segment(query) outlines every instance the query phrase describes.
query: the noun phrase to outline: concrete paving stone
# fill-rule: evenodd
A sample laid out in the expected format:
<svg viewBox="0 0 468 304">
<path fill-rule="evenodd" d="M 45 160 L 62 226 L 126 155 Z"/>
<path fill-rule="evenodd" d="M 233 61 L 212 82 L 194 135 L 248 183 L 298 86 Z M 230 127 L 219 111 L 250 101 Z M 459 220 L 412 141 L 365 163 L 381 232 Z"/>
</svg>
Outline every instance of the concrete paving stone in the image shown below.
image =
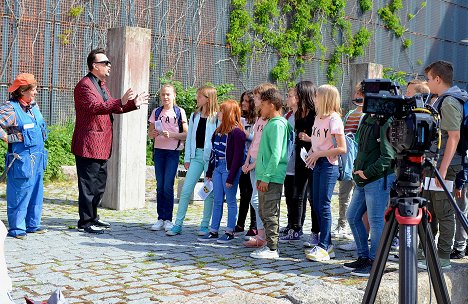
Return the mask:
<svg viewBox="0 0 468 304">
<path fill-rule="evenodd" d="M 283 280 L 283 282 L 291 283 L 292 284 L 296 284 L 301 283 L 308 280 L 308 278 L 299 276 L 292 276 Z"/>
<path fill-rule="evenodd" d="M 95 303 L 99 302 L 103 303 L 103 299 L 113 297 L 117 297 L 121 296 L 121 293 L 117 292 L 107 292 L 103 293 L 100 293 L 90 294 L 83 296 L 84 299 L 90 301 L 95 302 Z"/>
<path fill-rule="evenodd" d="M 122 301 L 122 299 L 120 298 L 116 298 L 112 297 L 114 298 L 106 298 L 101 300 L 100 302 L 104 304 L 104 303 L 107 304 L 126 304 L 126 301 Z"/>
<path fill-rule="evenodd" d="M 194 293 L 189 296 L 191 299 L 202 298 L 212 297 L 214 294 L 211 292 L 197 292 L 199 293 Z"/>
<path fill-rule="evenodd" d="M 239 288 L 229 287 L 225 287 L 223 288 L 215 288 L 211 290 L 214 294 L 224 294 L 235 293 L 238 289 Z"/>
<path fill-rule="evenodd" d="M 192 292 L 197 292 L 203 290 L 210 290 L 212 287 L 210 285 L 204 284 L 200 284 L 202 285 L 194 285 L 186 287 L 183 288 L 186 290 Z"/>
<path fill-rule="evenodd" d="M 287 278 L 287 275 L 286 275 L 279 273 L 274 272 L 267 274 L 260 277 L 264 280 L 273 281 L 279 281 L 283 280 Z"/>
<path fill-rule="evenodd" d="M 234 282 L 242 286 L 242 285 L 249 286 L 251 284 L 256 284 L 260 281 L 258 277 L 255 277 L 251 278 L 247 278 L 239 279 L 232 281 Z"/>
<path fill-rule="evenodd" d="M 159 301 L 164 303 L 169 302 L 181 302 L 187 299 L 187 297 L 178 295 L 164 296 L 159 296 L 155 295 L 154 298 Z"/>
<path fill-rule="evenodd" d="M 135 294 L 147 292 L 148 288 L 144 288 L 143 287 L 139 288 L 127 288 L 123 290 L 123 292 L 129 295 L 131 294 Z"/>
<path fill-rule="evenodd" d="M 175 272 L 181 272 L 194 269 L 197 267 L 193 265 L 189 265 L 183 264 L 185 265 L 177 266 L 169 266 L 168 270 Z M 193 263 L 192 261 L 185 261 L 186 264 L 188 262 Z"/>
<path fill-rule="evenodd" d="M 326 276 L 327 275 L 323 272 L 319 271 L 310 271 L 312 272 L 308 272 L 301 275 L 301 276 L 306 277 L 308 277 L 310 279 L 315 279 Z"/>
<path fill-rule="evenodd" d="M 100 293 L 104 292 L 115 291 L 113 290 L 118 290 L 122 287 L 118 286 L 107 285 L 105 286 L 104 286 L 93 288 L 93 291 Z"/>
<path fill-rule="evenodd" d="M 157 282 L 162 283 L 172 283 L 184 281 L 182 279 L 175 277 L 164 277 L 157 280 L 159 281 Z"/>
<path fill-rule="evenodd" d="M 185 277 L 182 278 L 186 281 L 178 282 L 177 285 L 180 286 L 184 287 L 196 285 L 198 284 L 202 284 L 205 283 L 205 280 L 198 280 L 188 279 Z"/>
<path fill-rule="evenodd" d="M 227 277 L 223 276 L 209 276 L 208 274 L 206 278 L 204 278 L 208 281 L 212 281 L 211 282 L 224 280 Z"/>
<path fill-rule="evenodd" d="M 191 271 L 187 272 L 191 274 L 186 274 L 182 277 L 186 280 L 194 280 L 199 278 L 203 276 L 202 275 L 198 273 L 193 273 L 193 270 L 189 270 Z"/>
<path fill-rule="evenodd" d="M 149 298 L 144 298 L 140 299 L 127 301 L 127 304 L 143 304 L 154 303 L 158 303 L 152 300 L 152 299 L 148 297 Z"/>
<path fill-rule="evenodd" d="M 146 298 L 150 298 L 154 295 L 152 293 L 144 292 L 140 292 L 138 293 L 130 294 L 125 296 L 127 300 L 134 300 Z"/>
<path fill-rule="evenodd" d="M 226 276 L 233 278 L 247 278 L 255 276 L 251 271 L 241 270 L 238 270 L 234 271 L 226 272 L 225 275 Z"/>
<path fill-rule="evenodd" d="M 228 280 L 222 280 L 220 281 L 214 281 L 210 284 L 213 286 L 218 287 L 232 287 L 239 286 L 236 283 Z"/>
<path fill-rule="evenodd" d="M 347 274 L 351 271 L 345 269 L 342 267 L 336 267 L 331 269 L 323 270 L 324 273 L 331 275 L 338 275 Z"/>
</svg>

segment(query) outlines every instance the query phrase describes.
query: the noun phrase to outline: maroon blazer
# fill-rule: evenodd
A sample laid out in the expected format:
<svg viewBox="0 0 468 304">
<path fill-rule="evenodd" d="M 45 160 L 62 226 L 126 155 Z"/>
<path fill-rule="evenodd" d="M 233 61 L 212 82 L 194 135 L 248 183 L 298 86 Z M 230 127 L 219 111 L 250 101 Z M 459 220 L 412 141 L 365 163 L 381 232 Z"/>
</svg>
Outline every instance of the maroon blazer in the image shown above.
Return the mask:
<svg viewBox="0 0 468 304">
<path fill-rule="evenodd" d="M 109 99 L 106 103 L 88 76 L 85 76 L 79 81 L 74 90 L 74 97 L 76 116 L 75 127 L 71 145 L 72 154 L 82 157 L 105 160 L 110 158 L 112 146 L 112 124 L 110 116 L 111 113 L 124 113 L 137 109 L 133 101 L 129 101 L 122 107 L 121 100 L 112 98 L 108 89 L 105 84 L 101 84 L 102 89 L 107 91 Z"/>
</svg>

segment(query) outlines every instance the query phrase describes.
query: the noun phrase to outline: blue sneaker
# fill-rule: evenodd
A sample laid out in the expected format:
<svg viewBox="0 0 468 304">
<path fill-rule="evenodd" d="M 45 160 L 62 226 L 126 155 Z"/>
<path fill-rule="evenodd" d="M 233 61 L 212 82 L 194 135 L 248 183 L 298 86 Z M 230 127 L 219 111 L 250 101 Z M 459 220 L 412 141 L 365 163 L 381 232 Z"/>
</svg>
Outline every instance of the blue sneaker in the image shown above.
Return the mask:
<svg viewBox="0 0 468 304">
<path fill-rule="evenodd" d="M 229 243 L 234 240 L 234 234 L 230 233 L 228 233 L 226 232 L 225 234 L 217 239 L 217 243 Z"/>
<path fill-rule="evenodd" d="M 204 236 L 208 233 L 210 232 L 208 227 L 200 227 L 199 231 L 197 233 L 198 236 Z"/>
<path fill-rule="evenodd" d="M 166 235 L 171 236 L 173 236 L 181 234 L 182 228 L 182 226 L 178 225 L 174 225 L 170 230 L 166 231 Z"/>
<path fill-rule="evenodd" d="M 218 233 L 213 232 L 209 232 L 203 236 L 198 238 L 198 241 L 205 242 L 206 242 L 218 239 Z"/>
</svg>

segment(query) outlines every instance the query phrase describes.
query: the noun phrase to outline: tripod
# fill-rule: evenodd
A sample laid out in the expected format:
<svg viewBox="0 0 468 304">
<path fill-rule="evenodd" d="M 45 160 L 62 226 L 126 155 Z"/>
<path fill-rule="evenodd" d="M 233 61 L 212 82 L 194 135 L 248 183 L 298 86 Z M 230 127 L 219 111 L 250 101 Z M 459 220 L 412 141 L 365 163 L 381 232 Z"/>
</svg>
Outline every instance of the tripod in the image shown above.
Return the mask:
<svg viewBox="0 0 468 304">
<path fill-rule="evenodd" d="M 400 243 L 399 254 L 399 303 L 417 303 L 417 236 L 419 236 L 427 263 L 428 270 L 434 291 L 437 303 L 450 303 L 447 287 L 442 272 L 437 254 L 433 235 L 429 223 L 432 217 L 426 208 L 426 199 L 414 195 L 420 191 L 422 171 L 424 166 L 434 169 L 437 179 L 441 184 L 465 230 L 468 230 L 467 218 L 462 214 L 454 199 L 450 194 L 439 173 L 432 163 L 421 156 L 400 156 L 397 160 L 405 166 L 397 166 L 397 191 L 401 197 L 393 198 L 385 215 L 386 222 L 364 295 L 362 303 L 374 303 L 391 246 L 391 241 L 399 229 L 399 239 Z"/>
</svg>

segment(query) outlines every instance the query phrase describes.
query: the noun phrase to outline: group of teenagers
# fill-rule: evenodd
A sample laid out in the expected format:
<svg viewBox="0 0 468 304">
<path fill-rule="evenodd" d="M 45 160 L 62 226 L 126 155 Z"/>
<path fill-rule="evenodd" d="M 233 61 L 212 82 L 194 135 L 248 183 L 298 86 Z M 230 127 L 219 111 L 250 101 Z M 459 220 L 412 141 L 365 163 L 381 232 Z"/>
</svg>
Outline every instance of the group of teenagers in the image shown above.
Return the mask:
<svg viewBox="0 0 468 304">
<path fill-rule="evenodd" d="M 149 136 L 154 139 L 154 162 L 157 184 L 157 204 L 158 220 L 150 229 L 164 230 L 169 237 L 183 233 L 183 224 L 195 186 L 204 172 L 205 180 L 213 182 L 213 189 L 204 201 L 203 214 L 198 233 L 200 242 L 230 243 L 236 234 L 246 231 L 243 246 L 256 249 L 249 255 L 253 258 L 275 259 L 279 257 L 278 243 L 304 240 L 305 257 L 313 261 L 324 261 L 336 258 L 332 237 L 343 236 L 349 224 L 358 259 L 343 266 L 356 276 L 369 276 L 384 227 L 384 216 L 395 179 L 395 151 L 385 136 L 393 118 L 382 122 L 380 118 L 362 113 L 363 92 L 360 84 L 356 85 L 354 103 L 358 106 L 342 117 L 340 94 L 336 87 L 329 85 L 316 86 L 310 81 L 301 81 L 288 90 L 285 104 L 288 111 L 283 114 L 284 103 L 281 94 L 273 84 L 263 83 L 241 95 L 240 101 L 227 100 L 218 105 L 216 89 L 210 86 L 200 87 L 197 91 L 197 108 L 187 120 L 184 110 L 175 105 L 176 91 L 172 85 L 166 84 L 160 90 L 162 106 L 154 110 L 149 119 Z M 453 96 L 467 93 L 452 85 L 453 69 L 449 63 L 440 60 L 426 68 L 427 81 L 414 80 L 408 84 L 407 96 L 417 93 L 430 93 L 434 96 L 441 96 L 449 91 L 450 95 L 441 106 L 442 150 L 439 168 L 445 180 L 453 180 L 462 171 L 460 159 L 451 152 L 443 154 L 452 129 L 460 129 L 460 103 Z M 431 225 L 434 235 L 439 231 L 438 250 L 442 268 L 450 267 L 450 258 L 463 258 L 466 248 L 466 232 L 457 224 L 457 237 L 453 246 L 455 227 L 454 211 L 447 198 L 436 191 L 424 191 L 430 200 L 428 206 L 433 218 Z M 339 176 L 339 155 L 346 153 L 345 134 L 353 133 L 359 150 L 354 162 L 353 181 L 339 181 L 339 217 L 336 230 L 332 231 L 331 199 Z M 174 224 L 172 218 L 174 202 L 174 181 L 184 138 L 185 142 L 184 166 L 188 170 L 183 183 Z M 465 177 L 454 191 L 457 201 L 466 214 L 466 193 L 463 189 Z M 280 206 L 283 189 L 287 208 L 287 226 L 279 228 Z M 303 237 L 303 228 L 306 215 L 307 200 L 309 200 L 312 225 L 310 237 Z M 227 206 L 227 224 L 224 231 L 220 232 L 224 201 Z M 250 209 L 250 226 L 244 224 Z M 239 209 L 236 196 L 239 187 L 240 193 Z M 424 269 L 425 263 L 421 254 L 420 266 Z"/>
</svg>

